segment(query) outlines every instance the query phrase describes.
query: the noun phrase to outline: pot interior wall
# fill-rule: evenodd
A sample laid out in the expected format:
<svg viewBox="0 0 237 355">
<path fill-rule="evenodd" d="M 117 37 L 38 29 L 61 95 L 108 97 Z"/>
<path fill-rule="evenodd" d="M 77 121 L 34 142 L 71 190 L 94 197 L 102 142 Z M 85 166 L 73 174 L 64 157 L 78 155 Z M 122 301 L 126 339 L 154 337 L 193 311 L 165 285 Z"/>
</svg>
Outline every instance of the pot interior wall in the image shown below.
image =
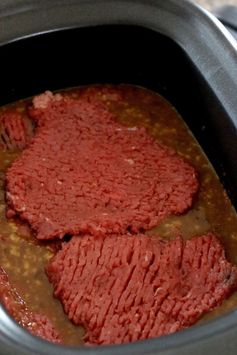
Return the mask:
<svg viewBox="0 0 237 355">
<path fill-rule="evenodd" d="M 47 89 L 54 90 L 75 86 L 96 83 L 129 83 L 146 87 L 158 92 L 168 99 L 181 114 L 208 156 L 228 192 L 233 204 L 237 203 L 237 181 L 234 174 L 237 169 L 236 162 L 231 161 L 228 151 L 228 146 L 236 143 L 236 133 L 222 107 L 208 86 L 182 49 L 172 40 L 156 32 L 137 26 L 113 25 L 63 30 L 41 34 L 19 40 L 0 47 L 1 69 L 0 105 L 4 104 L 39 93 Z"/>
</svg>

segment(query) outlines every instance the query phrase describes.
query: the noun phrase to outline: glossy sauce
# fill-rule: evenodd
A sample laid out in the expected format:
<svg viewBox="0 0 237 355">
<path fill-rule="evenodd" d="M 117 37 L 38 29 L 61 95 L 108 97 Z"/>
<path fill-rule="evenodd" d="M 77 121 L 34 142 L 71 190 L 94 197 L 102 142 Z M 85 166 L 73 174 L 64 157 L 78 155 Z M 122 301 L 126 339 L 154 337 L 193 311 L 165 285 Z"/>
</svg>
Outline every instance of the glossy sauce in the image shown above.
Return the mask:
<svg viewBox="0 0 237 355">
<path fill-rule="evenodd" d="M 162 97 L 150 91 L 141 88 L 123 85 L 115 87 L 111 86 L 101 86 L 72 89 L 64 91 L 64 95 L 79 96 L 83 93 L 96 93 L 99 99 L 103 100 L 111 111 L 115 113 L 121 123 L 128 126 L 145 126 L 148 130 L 159 142 L 171 147 L 195 167 L 199 174 L 200 190 L 193 207 L 188 213 L 182 216 L 168 217 L 160 226 L 147 233 L 159 233 L 163 238 L 168 238 L 180 233 L 184 238 L 188 238 L 205 233 L 211 230 L 219 236 L 225 246 L 228 259 L 237 265 L 237 216 L 218 178 L 203 152 L 182 119 L 171 105 Z M 26 302 L 29 309 L 49 316 L 56 328 L 63 334 L 64 343 L 74 345 L 81 344 L 84 331 L 81 327 L 75 326 L 65 316 L 60 303 L 52 297 L 53 291 L 52 286 L 48 281 L 44 271 L 44 266 L 53 254 L 53 242 L 38 242 L 31 233 L 29 227 L 12 220 L 5 220 L 5 203 L 4 176 L 7 168 L 20 152 L 14 152 L 0 151 L 0 265 L 7 271 L 10 280 Z M 229 299 L 223 302 L 222 306 L 204 316 L 200 322 L 217 316 L 237 307 L 237 291 Z M 28 99 L 11 105 L 11 107 L 18 110 L 23 115 L 27 115 L 26 109 L 30 102 Z M 116 92 L 123 96 L 123 101 L 115 100 Z"/>
</svg>

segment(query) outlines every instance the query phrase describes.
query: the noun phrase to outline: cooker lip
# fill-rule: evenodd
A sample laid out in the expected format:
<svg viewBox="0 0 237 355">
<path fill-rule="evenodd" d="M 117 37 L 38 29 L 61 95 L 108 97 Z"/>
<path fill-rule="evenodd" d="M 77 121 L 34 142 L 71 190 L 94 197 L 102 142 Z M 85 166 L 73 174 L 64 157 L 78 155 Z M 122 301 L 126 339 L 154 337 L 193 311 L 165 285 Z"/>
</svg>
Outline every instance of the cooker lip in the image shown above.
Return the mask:
<svg viewBox="0 0 237 355">
<path fill-rule="evenodd" d="M 231 34 L 217 18 L 209 12 L 191 0 L 183 0 L 181 4 L 178 0 L 168 0 L 164 2 L 161 0 L 97 0 L 95 5 L 94 0 L 41 0 L 40 2 L 37 0 L 1 0 L 0 7 L 0 17 L 1 21 L 0 28 L 0 46 L 32 36 L 64 29 L 71 29 L 81 27 L 87 27 L 106 24 L 108 25 L 113 24 L 135 25 L 149 28 L 166 35 L 175 40 L 188 51 L 180 36 L 181 32 L 179 28 L 174 32 L 167 30 L 170 25 L 160 26 L 152 20 L 148 21 L 145 20 L 146 14 L 139 12 L 143 8 L 151 12 L 152 10 L 168 12 L 170 15 L 176 11 L 175 19 L 189 20 L 190 23 L 190 18 L 197 20 L 190 32 L 193 36 L 197 25 L 204 24 L 206 28 L 217 35 L 219 40 L 225 39 L 229 44 L 228 49 L 236 52 L 237 48 L 237 43 Z M 67 18 L 65 22 L 59 20 L 63 15 L 57 12 L 59 8 L 69 8 L 81 10 L 76 18 L 79 22 L 75 23 L 74 19 Z M 24 23 L 17 23 L 18 26 L 9 27 L 12 21 L 19 21 L 22 17 L 31 22 L 27 29 Z M 48 20 L 54 20 L 51 22 L 42 22 L 39 15 L 41 13 L 46 16 L 48 11 L 50 14 Z M 127 6 L 131 9 L 140 6 L 136 14 L 124 12 Z M 99 8 L 96 17 L 86 11 L 94 9 Z M 107 13 L 111 9 L 115 12 L 119 10 L 117 14 Z M 189 36 L 186 32 L 186 40 Z M 205 42 L 205 38 L 201 38 Z M 80 20 L 83 20 L 81 24 Z"/>
<path fill-rule="evenodd" d="M 40 2 L 37 0 L 25 1 L 23 7 L 23 1 L 3 0 L 0 5 L 0 9 L 5 6 L 5 11 L 1 12 L 0 18 L 3 31 L 0 30 L 0 47 L 12 42 L 46 33 L 82 27 L 88 27 L 100 25 L 135 25 L 156 31 L 169 37 L 179 44 L 185 51 L 200 72 L 208 81 L 211 87 L 224 106 L 226 111 L 237 128 L 237 109 L 228 98 L 228 93 L 237 90 L 237 45 L 232 37 L 222 24 L 209 13 L 190 1 L 183 0 L 181 4 L 178 0 L 97 0 L 95 5 L 94 0 L 44 0 Z M 237 329 L 237 310 L 201 325 L 195 326 L 177 333 L 158 338 L 120 345 L 104 346 L 93 348 L 82 348 L 51 344 L 33 336 L 19 326 L 7 314 L 0 305 L 0 343 L 10 344 L 27 354 L 33 353 L 38 354 L 80 354 L 84 355 L 101 354 L 115 354 L 119 355 L 124 353 L 147 354 L 157 351 L 166 351 L 183 347 L 191 344 L 195 345 L 204 340 L 217 337 L 233 328 Z M 55 13 L 53 16 L 52 6 L 62 7 L 71 6 L 81 10 L 85 9 L 84 16 L 78 17 L 78 23 L 73 19 L 67 18 L 68 24 Z M 154 21 L 145 18 L 149 12 L 151 14 L 156 10 L 158 18 L 159 11 L 166 14 L 166 18 L 170 16 L 170 20 L 173 25 L 172 29 L 162 21 L 162 26 Z M 88 9 L 96 8 L 96 6 L 102 9 L 105 5 L 108 12 L 99 13 L 97 21 L 88 13 Z M 185 27 L 181 28 L 182 20 L 194 19 L 194 25 L 185 39 Z M 130 14 L 131 20 L 125 11 L 127 5 L 131 10 L 133 6 L 140 6 L 140 13 Z M 46 10 L 49 14 L 44 26 L 39 20 L 34 21 L 41 13 L 45 14 Z M 18 35 L 11 25 L 14 21 L 22 24 Z M 174 33 L 174 21 L 179 19 L 180 28 Z M 204 43 L 194 43 L 200 34 Z M 208 63 L 211 70 L 205 68 L 208 55 L 211 57 Z M 199 49 L 204 56 L 194 58 Z M 114 11 L 117 5 L 117 17 L 111 12 L 109 17 L 109 10 Z M 220 78 L 223 78 L 223 88 L 218 86 Z M 53 20 L 53 27 L 49 21 L 51 15 Z M 227 54 L 223 58 L 222 54 L 224 49 Z M 26 25 L 21 21 L 27 18 Z M 209 31 L 207 38 L 202 37 Z M 147 9 L 144 14 L 141 9 Z M 105 22 L 105 13 L 108 18 Z M 199 33 L 193 33 L 198 29 Z M 212 38 L 213 42 L 207 42 Z M 79 19 L 83 19 L 82 24 Z"/>
</svg>

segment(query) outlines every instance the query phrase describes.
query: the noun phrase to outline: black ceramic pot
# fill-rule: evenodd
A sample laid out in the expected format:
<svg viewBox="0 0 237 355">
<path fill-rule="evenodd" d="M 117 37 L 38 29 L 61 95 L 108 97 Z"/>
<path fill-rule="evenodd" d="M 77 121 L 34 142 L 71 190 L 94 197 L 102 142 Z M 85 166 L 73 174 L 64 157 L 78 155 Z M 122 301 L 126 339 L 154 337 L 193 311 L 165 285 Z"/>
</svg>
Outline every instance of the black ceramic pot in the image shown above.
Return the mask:
<svg viewBox="0 0 237 355">
<path fill-rule="evenodd" d="M 233 203 L 237 204 L 237 60 L 236 43 L 221 24 L 213 17 L 192 3 L 181 0 L 42 0 L 0 0 L 0 105 L 36 94 L 48 89 L 52 90 L 92 83 L 129 83 L 143 86 L 159 92 L 171 101 L 186 121 L 211 161 L 225 186 Z M 73 348 L 54 345 L 33 337 L 22 329 L 0 307 L 0 354 L 93 355 L 139 355 L 143 354 L 178 355 L 229 355 L 236 354 L 237 344 L 237 310 L 231 313 L 205 324 L 172 335 L 126 345 L 94 348 Z"/>
</svg>

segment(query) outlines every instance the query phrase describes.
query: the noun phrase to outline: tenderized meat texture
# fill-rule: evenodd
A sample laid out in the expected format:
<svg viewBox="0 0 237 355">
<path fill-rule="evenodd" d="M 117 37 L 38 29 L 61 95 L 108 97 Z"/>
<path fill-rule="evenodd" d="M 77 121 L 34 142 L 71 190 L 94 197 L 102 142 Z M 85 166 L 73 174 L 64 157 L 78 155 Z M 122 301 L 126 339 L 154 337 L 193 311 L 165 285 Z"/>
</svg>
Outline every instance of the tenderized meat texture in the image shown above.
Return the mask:
<svg viewBox="0 0 237 355">
<path fill-rule="evenodd" d="M 29 311 L 24 301 L 23 300 L 9 282 L 8 277 L 5 271 L 0 267 L 0 302 L 6 309 L 11 316 L 22 326 L 34 335 L 55 343 L 61 343 L 62 340 L 59 334 L 54 327 L 51 322 L 46 316 Z"/>
<path fill-rule="evenodd" d="M 0 117 L 0 146 L 2 149 L 9 150 L 23 149 L 31 139 L 33 132 L 33 128 L 32 124 L 29 119 L 25 118 L 27 117 L 13 109 L 8 109 L 5 111 L 1 112 Z"/>
<path fill-rule="evenodd" d="M 171 214 L 181 214 L 189 208 L 198 189 L 198 182 L 195 170 L 172 150 L 157 143 L 146 132 L 144 128 L 128 127 L 119 124 L 103 103 L 98 101 L 95 96 L 76 99 L 65 97 L 48 92 L 35 98 L 30 113 L 38 125 L 35 136 L 29 145 L 7 171 L 7 187 L 8 217 L 18 215 L 29 223 L 36 233 L 37 238 L 42 239 L 62 238 L 66 234 L 88 233 L 95 235 L 130 231 L 135 232 L 149 229 L 156 225 L 165 217 Z"/>
<path fill-rule="evenodd" d="M 100 344 L 116 344 L 160 336 L 178 331 L 195 323 L 202 315 L 220 304 L 237 286 L 237 268 L 229 263 L 225 258 L 224 250 L 215 235 L 209 234 L 184 241 L 180 237 L 170 241 L 152 238 L 143 235 L 133 236 L 116 236 L 107 238 L 86 236 L 79 238 L 75 236 L 68 243 L 64 243 L 62 250 L 57 253 L 50 262 L 46 269 L 49 279 L 53 283 L 55 297 L 61 300 L 66 314 L 75 324 L 84 326 L 86 330 L 85 340 L 87 344 L 93 345 Z"/>
</svg>

